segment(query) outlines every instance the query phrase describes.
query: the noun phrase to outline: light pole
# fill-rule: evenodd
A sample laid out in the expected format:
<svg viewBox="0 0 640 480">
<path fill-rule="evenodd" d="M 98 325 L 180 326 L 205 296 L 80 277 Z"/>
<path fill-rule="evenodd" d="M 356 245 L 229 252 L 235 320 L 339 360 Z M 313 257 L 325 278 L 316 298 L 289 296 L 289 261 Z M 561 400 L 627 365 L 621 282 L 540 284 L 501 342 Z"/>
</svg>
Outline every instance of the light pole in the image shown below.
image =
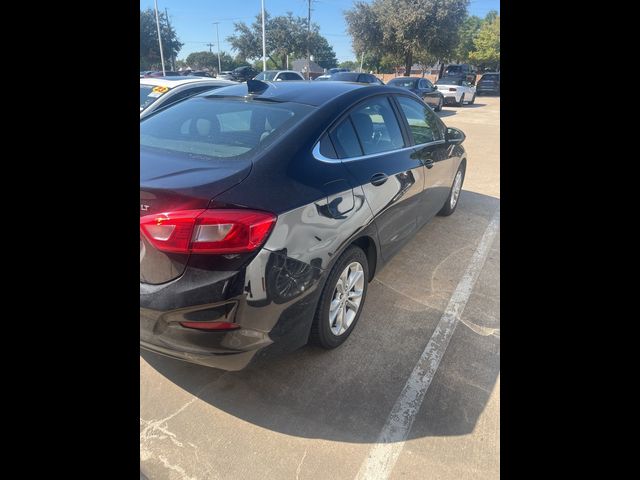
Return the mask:
<svg viewBox="0 0 640 480">
<path fill-rule="evenodd" d="M 219 31 L 218 26 L 219 22 L 214 22 L 214 23 L 216 26 L 217 43 L 218 57 L 218 75 L 220 74 L 221 70 L 220 50 L 219 33 Z"/>
<path fill-rule="evenodd" d="M 263 60 L 263 71 L 266 71 L 266 49 L 265 28 L 265 15 L 264 0 L 261 1 L 262 17 L 262 38 Z"/>
<path fill-rule="evenodd" d="M 154 0 L 155 12 L 157 28 L 158 37 L 160 52 L 162 67 L 163 76 L 165 76 L 165 68 L 164 61 L 162 44 L 161 37 L 159 21 L 158 9 L 157 0 Z"/>
</svg>

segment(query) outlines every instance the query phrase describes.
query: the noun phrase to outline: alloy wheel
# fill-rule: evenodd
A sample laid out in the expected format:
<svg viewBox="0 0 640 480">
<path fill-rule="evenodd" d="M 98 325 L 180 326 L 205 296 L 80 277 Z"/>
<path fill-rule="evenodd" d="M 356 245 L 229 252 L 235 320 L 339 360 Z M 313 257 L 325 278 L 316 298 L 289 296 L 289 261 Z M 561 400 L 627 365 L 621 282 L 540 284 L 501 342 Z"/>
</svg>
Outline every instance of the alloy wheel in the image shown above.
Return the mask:
<svg viewBox="0 0 640 480">
<path fill-rule="evenodd" d="M 458 171 L 455 178 L 452 192 L 450 201 L 450 205 L 451 209 L 455 208 L 460 194 L 462 183 L 462 172 Z"/>
<path fill-rule="evenodd" d="M 344 334 L 349 328 L 353 322 L 357 314 L 361 304 L 365 280 L 363 266 L 358 262 L 351 262 L 344 270 L 339 278 L 334 291 L 329 309 L 329 325 L 332 333 L 337 336 Z"/>
</svg>

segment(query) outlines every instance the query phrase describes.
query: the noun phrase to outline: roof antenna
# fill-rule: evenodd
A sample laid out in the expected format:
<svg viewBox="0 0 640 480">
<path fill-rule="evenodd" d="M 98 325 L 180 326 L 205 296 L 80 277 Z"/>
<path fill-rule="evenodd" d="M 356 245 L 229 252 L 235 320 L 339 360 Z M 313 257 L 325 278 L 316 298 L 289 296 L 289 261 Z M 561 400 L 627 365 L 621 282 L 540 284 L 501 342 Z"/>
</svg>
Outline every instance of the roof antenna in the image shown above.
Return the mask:
<svg viewBox="0 0 640 480">
<path fill-rule="evenodd" d="M 269 84 L 259 80 L 249 79 L 251 80 L 247 80 L 248 93 L 251 94 L 259 94 L 265 91 L 269 86 Z"/>
</svg>

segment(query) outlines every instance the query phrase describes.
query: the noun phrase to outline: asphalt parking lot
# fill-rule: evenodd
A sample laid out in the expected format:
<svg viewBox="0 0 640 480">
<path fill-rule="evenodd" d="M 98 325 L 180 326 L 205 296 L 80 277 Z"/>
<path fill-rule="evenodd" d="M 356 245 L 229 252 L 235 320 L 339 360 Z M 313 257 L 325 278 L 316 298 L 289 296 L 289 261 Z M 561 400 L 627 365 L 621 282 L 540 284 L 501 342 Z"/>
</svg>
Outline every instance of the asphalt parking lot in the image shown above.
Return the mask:
<svg viewBox="0 0 640 480">
<path fill-rule="evenodd" d="M 419 232 L 370 284 L 366 304 L 356 329 L 343 346 L 328 352 L 311 346 L 240 372 L 225 372 L 142 352 L 140 358 L 140 441 L 141 471 L 150 479 L 425 479 L 499 479 L 499 418 L 500 403 L 499 244 L 499 171 L 500 97 L 477 97 L 474 105 L 444 108 L 439 115 L 448 126 L 460 128 L 466 133 L 465 147 L 469 158 L 463 191 L 456 212 L 448 218 L 436 217 Z M 441 339 L 443 321 L 450 322 L 451 308 L 460 308 L 460 292 L 465 290 L 464 309 L 444 343 Z M 409 402 L 412 409 L 396 410 L 411 389 L 424 389 L 422 403 Z M 403 422 L 407 430 L 406 441 L 383 442 L 382 437 Z M 414 384 L 418 361 L 433 367 L 428 373 L 430 383 Z M 469 271 L 473 270 L 475 283 L 469 281 Z M 433 362 L 436 355 L 442 355 L 439 364 Z M 401 420 L 389 414 L 400 412 Z M 485 256 L 477 260 L 483 246 Z"/>
</svg>

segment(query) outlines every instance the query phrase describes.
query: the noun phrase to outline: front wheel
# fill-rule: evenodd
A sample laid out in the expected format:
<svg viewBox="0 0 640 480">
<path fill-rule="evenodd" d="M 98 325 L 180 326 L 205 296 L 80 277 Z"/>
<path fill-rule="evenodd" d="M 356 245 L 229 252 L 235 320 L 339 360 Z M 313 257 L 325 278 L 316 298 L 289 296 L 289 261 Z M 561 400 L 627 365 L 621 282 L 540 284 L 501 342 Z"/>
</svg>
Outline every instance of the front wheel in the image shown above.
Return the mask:
<svg viewBox="0 0 640 480">
<path fill-rule="evenodd" d="M 460 98 L 459 102 L 457 104 L 458 107 L 462 107 L 464 103 L 464 92 Z"/>
<path fill-rule="evenodd" d="M 476 95 L 475 92 L 470 102 L 469 101 L 469 105 L 475 104 L 474 103 L 476 97 Z"/>
<path fill-rule="evenodd" d="M 436 111 L 434 112 L 440 112 L 442 110 L 443 106 L 443 98 L 441 97 L 440 96 L 438 104 L 434 110 Z"/>
<path fill-rule="evenodd" d="M 461 165 L 455 175 L 453 184 L 451 188 L 450 193 L 445 203 L 437 215 L 442 216 L 448 216 L 452 214 L 455 210 L 457 206 L 463 183 L 465 174 L 465 166 Z"/>
<path fill-rule="evenodd" d="M 333 349 L 342 344 L 352 332 L 360 316 L 367 292 L 369 274 L 367 258 L 363 250 L 355 246 L 350 246 L 336 262 L 330 273 L 320 298 L 310 333 L 310 342 L 326 349 Z"/>
</svg>

